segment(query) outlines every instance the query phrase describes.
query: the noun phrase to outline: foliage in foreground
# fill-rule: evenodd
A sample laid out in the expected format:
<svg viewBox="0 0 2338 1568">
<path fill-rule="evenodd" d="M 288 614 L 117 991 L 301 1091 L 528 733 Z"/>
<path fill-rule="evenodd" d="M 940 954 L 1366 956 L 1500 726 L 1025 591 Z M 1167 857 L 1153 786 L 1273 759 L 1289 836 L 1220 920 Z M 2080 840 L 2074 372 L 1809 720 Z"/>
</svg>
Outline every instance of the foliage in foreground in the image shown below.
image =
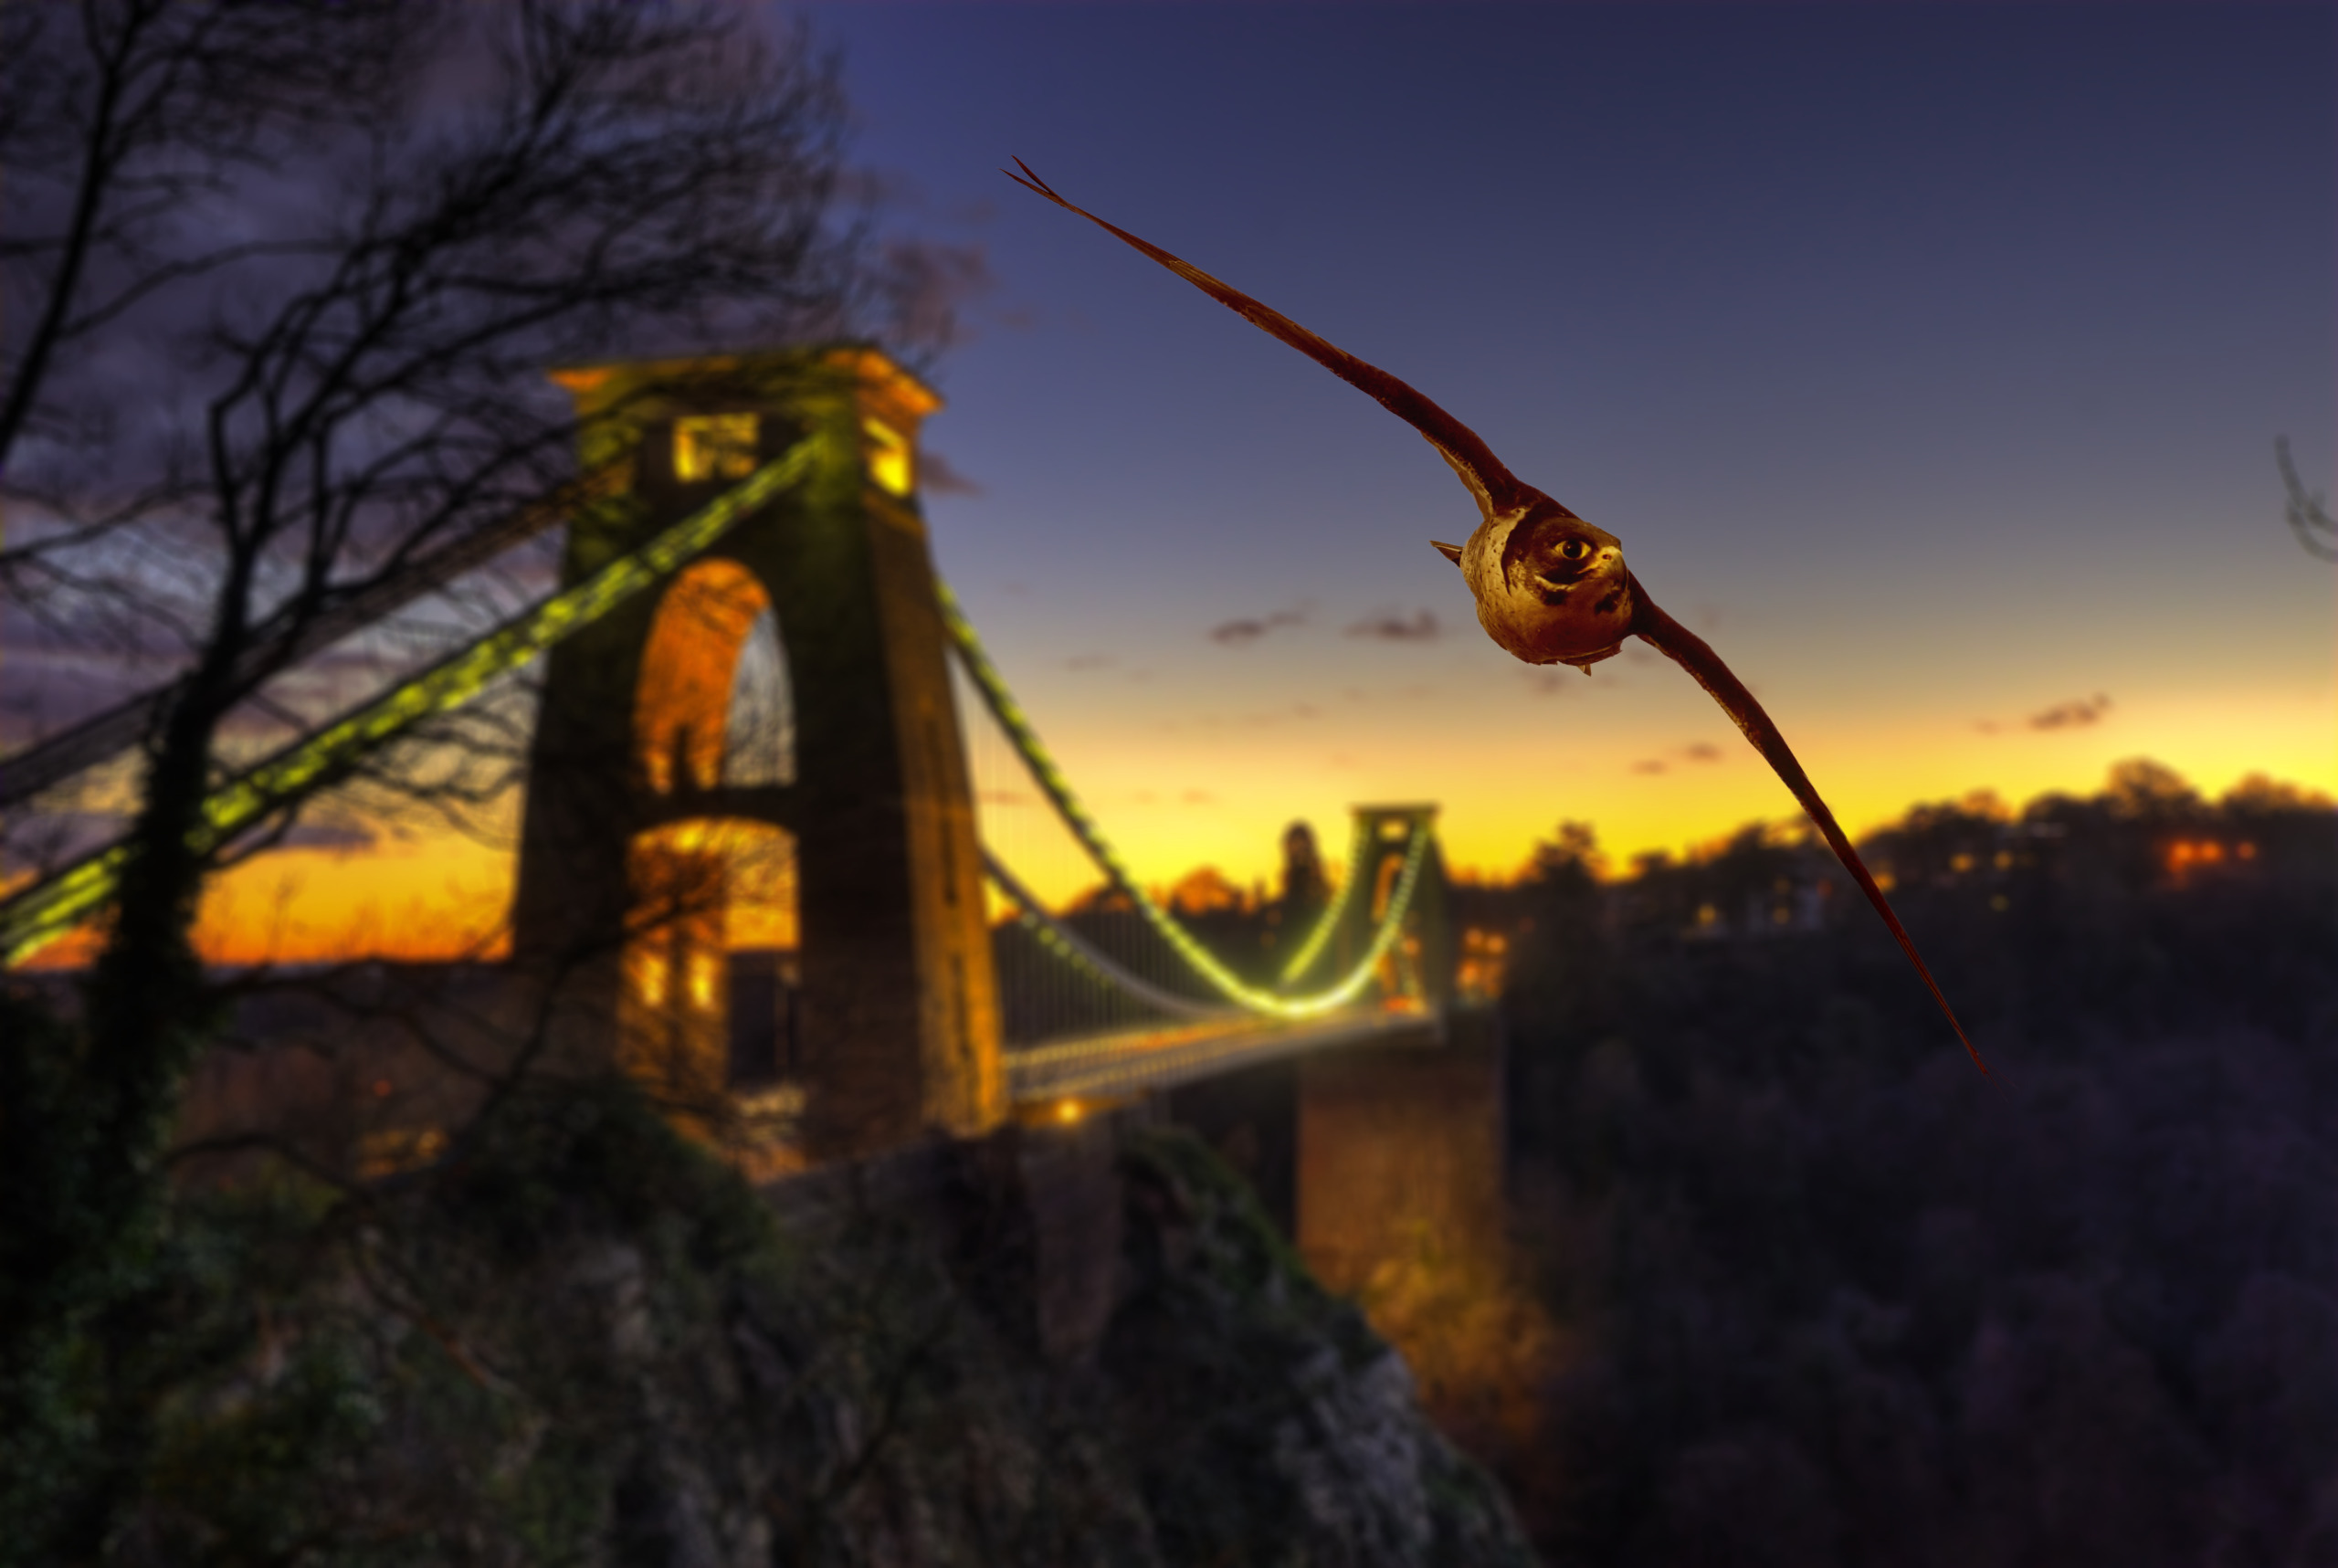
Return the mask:
<svg viewBox="0 0 2338 1568">
<path fill-rule="evenodd" d="M 179 1200 L 168 1216 L 171 1285 L 148 1314 L 156 1444 L 108 1528 L 105 1560 L 121 1563 L 1501 1563 L 1530 1561 L 1500 1493 L 1421 1420 L 1402 1362 L 1297 1267 L 1236 1177 L 1181 1134 L 1131 1132 L 1108 1162 L 1125 1220 L 1113 1315 L 1085 1359 L 1045 1352 L 1035 1329 L 1027 1236 L 983 1176 L 1022 1133 L 970 1148 L 947 1187 L 949 1221 L 860 1212 L 833 1235 L 798 1236 L 727 1168 L 674 1133 L 622 1082 L 532 1089 L 481 1122 L 438 1167 L 369 1190 L 334 1193 L 300 1180 Z"/>
</svg>

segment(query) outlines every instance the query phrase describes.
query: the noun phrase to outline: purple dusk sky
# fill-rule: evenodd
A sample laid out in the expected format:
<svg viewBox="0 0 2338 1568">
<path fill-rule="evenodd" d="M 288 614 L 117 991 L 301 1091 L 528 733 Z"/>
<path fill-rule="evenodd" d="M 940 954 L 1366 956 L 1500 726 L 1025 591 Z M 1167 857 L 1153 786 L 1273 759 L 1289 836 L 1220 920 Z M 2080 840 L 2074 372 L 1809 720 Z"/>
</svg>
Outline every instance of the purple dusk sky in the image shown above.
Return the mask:
<svg viewBox="0 0 2338 1568">
<path fill-rule="evenodd" d="M 1639 645 L 1590 675 L 1518 665 L 1480 633 L 1460 576 L 1428 547 L 1475 527 L 1471 500 L 1421 438 L 1372 402 L 1092 226 L 1016 187 L 997 171 L 1019 155 L 1071 199 L 1209 270 L 1420 389 L 1475 428 L 1517 474 L 1617 535 L 1651 596 L 1709 639 L 1764 702 L 1854 835 L 1929 800 L 2098 789 L 2114 761 L 2154 756 L 2215 794 L 2256 771 L 2338 793 L 2338 576 L 2290 535 L 2272 444 L 2286 433 L 2309 485 L 2333 487 L 2338 9 L 2327 5 L 1265 5 L 876 4 L 812 6 L 816 38 L 838 49 L 884 236 L 954 248 L 964 338 L 932 369 L 949 405 L 927 423 L 927 509 L 937 560 L 1069 777 L 1142 879 L 1164 883 L 1206 862 L 1245 882 L 1272 875 L 1283 825 L 1305 817 L 1336 856 L 1351 804 L 1435 800 L 1450 864 L 1507 875 L 1564 818 L 1591 822 L 1613 859 L 1709 843 L 1752 819 L 1795 820 L 1794 800 L 1689 678 Z M 374 929 L 423 930 L 461 881 L 471 907 L 499 914 L 509 856 L 438 838 L 373 845 L 362 870 L 306 848 L 258 862 L 237 897 L 264 911 L 271 876 L 380 906 Z M 1030 885 L 1058 898 L 1094 882 L 981 714 L 968 712 L 985 835 Z"/>
<path fill-rule="evenodd" d="M 1476 630 L 1464 587 L 1427 541 L 1466 537 L 1474 509 L 1436 455 L 1395 418 L 1099 230 L 1015 187 L 995 171 L 1019 154 L 1071 199 L 1177 253 L 1421 388 L 1474 426 L 1515 471 L 1621 537 L 1638 576 L 1755 686 L 1854 832 L 1923 798 L 2098 786 L 2109 761 L 2149 753 L 2217 790 L 2250 770 L 2333 786 L 2333 577 L 2285 530 L 2271 443 L 2286 431 L 2311 484 L 2333 472 L 2333 11 L 2328 6 L 869 5 L 813 7 L 819 35 L 844 48 L 861 163 L 882 178 L 896 226 L 980 252 L 990 279 L 936 377 L 949 400 L 927 443 L 979 489 L 928 498 L 938 558 L 1073 776 L 1143 861 L 1264 870 L 1278 822 L 1303 813 L 1330 831 L 1349 800 L 1439 798 L 1455 860 L 1502 870 L 1563 816 L 1592 819 L 1615 850 L 1693 843 L 1793 803 L 1687 679 L 1644 658 L 1559 675 L 1515 666 Z"/>
</svg>

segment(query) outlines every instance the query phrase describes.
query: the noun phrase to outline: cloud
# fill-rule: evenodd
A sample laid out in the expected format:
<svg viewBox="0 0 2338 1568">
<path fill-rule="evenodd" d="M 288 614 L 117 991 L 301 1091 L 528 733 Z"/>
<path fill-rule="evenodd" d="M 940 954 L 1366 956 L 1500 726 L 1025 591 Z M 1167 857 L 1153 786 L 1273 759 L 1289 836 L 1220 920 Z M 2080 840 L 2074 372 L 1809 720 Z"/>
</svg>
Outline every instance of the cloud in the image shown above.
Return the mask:
<svg viewBox="0 0 2338 1568">
<path fill-rule="evenodd" d="M 1089 653 L 1072 657 L 1063 661 L 1063 668 L 1069 671 L 1085 672 L 1110 668 L 1117 662 L 1113 655 L 1099 653 Z"/>
<path fill-rule="evenodd" d="M 345 851 L 370 848 L 377 842 L 376 834 L 363 825 L 312 822 L 299 822 L 276 841 L 279 847 L 339 850 Z"/>
<path fill-rule="evenodd" d="M 1281 709 L 1254 710 L 1229 715 L 1219 713 L 1204 714 L 1195 721 L 1198 727 L 1206 729 L 1223 729 L 1234 727 L 1266 727 L 1285 723 L 1314 721 L 1322 717 L 1322 710 L 1311 703 L 1301 701 Z"/>
<path fill-rule="evenodd" d="M 1188 789 L 1183 793 L 1180 798 L 1183 804 L 1193 805 L 1204 805 L 1215 804 L 1216 798 L 1208 791 L 1197 789 Z"/>
<path fill-rule="evenodd" d="M 985 492 L 981 485 L 957 469 L 940 454 L 930 449 L 922 449 L 918 453 L 919 488 L 927 494 L 978 497 Z"/>
<path fill-rule="evenodd" d="M 2108 696 L 2098 693 L 2094 697 L 2061 703 L 2029 716 L 2025 721 L 2029 730 L 2043 731 L 2088 727 L 2100 721 L 2112 704 Z"/>
<path fill-rule="evenodd" d="M 2098 693 L 2091 697 L 2059 703 L 2028 716 L 2017 727 L 2041 731 L 2090 727 L 2100 722 L 2112 706 L 2112 700 L 2106 695 Z M 1999 734 L 2016 727 L 1993 720 L 1975 721 L 1975 729 L 1985 734 Z"/>
<path fill-rule="evenodd" d="M 1385 610 L 1368 616 L 1347 627 L 1345 635 L 1351 637 L 1405 642 L 1435 640 L 1440 634 L 1438 624 L 1433 612 L 1425 608 L 1417 611 L 1408 619 L 1396 611 Z"/>
<path fill-rule="evenodd" d="M 1724 755 L 1722 749 L 1709 742 L 1693 742 L 1674 748 L 1669 755 L 1671 759 L 1690 763 L 1711 764 L 1721 762 Z M 1650 775 L 1660 774 L 1669 771 L 1671 763 L 1660 758 L 1651 758 L 1634 763 L 1631 766 L 1632 773 Z"/>
<path fill-rule="evenodd" d="M 919 348 L 939 351 L 961 344 L 969 338 L 963 318 L 965 307 L 995 287 L 982 244 L 953 244 L 918 238 L 898 238 L 882 245 L 878 260 L 878 282 L 896 339 Z"/>
<path fill-rule="evenodd" d="M 1211 629 L 1208 635 L 1211 640 L 1226 646 L 1241 646 L 1259 640 L 1278 628 L 1301 625 L 1307 619 L 1304 610 L 1293 608 L 1274 611 L 1263 617 L 1242 617 L 1225 621 Z"/>
<path fill-rule="evenodd" d="M 1574 691 L 1587 673 L 1564 666 L 1537 666 L 1524 668 L 1518 672 L 1521 678 L 1537 696 L 1556 697 Z"/>
<path fill-rule="evenodd" d="M 126 814 L 100 810 L 68 809 L 26 815 L 9 825 L 7 849 L 13 870 L 37 869 L 45 872 L 121 837 L 129 829 L 132 819 Z"/>
</svg>

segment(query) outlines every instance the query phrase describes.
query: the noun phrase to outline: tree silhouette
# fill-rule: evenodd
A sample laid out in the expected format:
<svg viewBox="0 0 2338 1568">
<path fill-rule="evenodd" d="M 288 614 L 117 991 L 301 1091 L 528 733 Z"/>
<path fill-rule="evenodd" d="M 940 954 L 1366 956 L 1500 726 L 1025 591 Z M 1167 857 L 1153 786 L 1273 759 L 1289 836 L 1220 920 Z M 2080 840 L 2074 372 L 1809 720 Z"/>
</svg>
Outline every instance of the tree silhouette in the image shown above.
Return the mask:
<svg viewBox="0 0 2338 1568">
<path fill-rule="evenodd" d="M 189 936 L 201 888 L 226 859 L 291 828 L 290 807 L 237 847 L 195 847 L 205 795 L 258 731 L 301 718 L 281 676 L 429 562 L 439 587 L 572 494 L 580 428 L 543 370 L 567 360 L 674 353 L 864 331 L 902 317 L 867 223 L 838 216 L 845 106 L 835 65 L 797 31 L 767 37 L 728 8 L 590 0 L 487 7 L 366 0 L 95 0 L 0 9 L 0 492 L 16 523 L 0 553 L 0 589 L 44 655 L 93 661 L 123 679 L 160 665 L 164 694 L 131 715 L 139 751 L 118 897 L 73 1027 L 42 1023 L 15 994 L 0 1042 L 0 1466 L 14 1537 L 33 1557 L 88 1555 L 141 1458 L 148 1419 L 100 1330 L 136 1295 L 160 1231 L 161 1155 L 214 1005 Z M 490 785 L 369 765 L 374 782 L 458 797 Z"/>
</svg>

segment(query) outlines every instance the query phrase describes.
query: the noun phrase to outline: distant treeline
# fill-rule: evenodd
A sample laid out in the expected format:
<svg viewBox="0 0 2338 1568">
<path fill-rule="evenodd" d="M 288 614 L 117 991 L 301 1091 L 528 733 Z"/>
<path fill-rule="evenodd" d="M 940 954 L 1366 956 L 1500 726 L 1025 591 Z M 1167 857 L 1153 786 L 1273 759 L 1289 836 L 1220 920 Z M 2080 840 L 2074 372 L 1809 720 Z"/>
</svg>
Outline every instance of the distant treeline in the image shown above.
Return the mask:
<svg viewBox="0 0 2338 1568">
<path fill-rule="evenodd" d="M 1757 826 L 1687 862 L 1651 858 L 1606 880 L 1587 831 L 1563 829 L 1519 888 L 1479 891 L 1469 919 L 1511 925 L 1507 989 L 1521 1252 L 1555 1322 L 1529 1429 L 1483 1435 L 1553 1563 L 1873 1565 L 2305 1563 L 2338 1561 L 2338 820 L 2329 801 L 2258 778 L 2209 803 L 2157 763 L 2125 763 L 2095 797 L 2046 796 L 2016 812 L 1987 797 L 1914 810 L 1864 847 L 1995 1074 L 1976 1073 L 1872 911 L 1806 838 Z"/>
</svg>

